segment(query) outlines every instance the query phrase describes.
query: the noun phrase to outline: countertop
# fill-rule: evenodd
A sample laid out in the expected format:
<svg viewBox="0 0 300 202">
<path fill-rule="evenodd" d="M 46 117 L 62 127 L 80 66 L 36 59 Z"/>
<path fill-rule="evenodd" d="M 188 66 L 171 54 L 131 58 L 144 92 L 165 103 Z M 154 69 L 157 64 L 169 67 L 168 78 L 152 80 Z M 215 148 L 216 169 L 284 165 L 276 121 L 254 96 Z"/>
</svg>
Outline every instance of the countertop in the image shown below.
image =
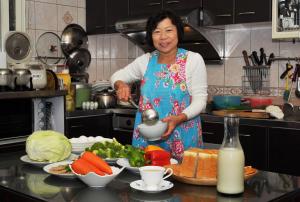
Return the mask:
<svg viewBox="0 0 300 202">
<path fill-rule="evenodd" d="M 32 98 L 50 97 L 62 96 L 65 96 L 67 93 L 67 91 L 63 90 L 55 90 L 57 91 L 51 90 L 33 90 L 31 91 L 22 91 L 0 92 L 0 100 L 3 99 L 15 99 Z"/>
<path fill-rule="evenodd" d="M 174 181 L 173 178 L 174 187 L 166 191 L 154 194 L 143 193 L 130 188 L 129 183 L 141 177 L 126 170 L 125 170 L 105 188 L 90 188 L 77 179 L 65 179 L 50 175 L 46 173 L 40 168 L 21 162 L 20 157 L 26 153 L 20 150 L 19 152 L 8 153 L 0 155 L 0 189 L 1 201 L 7 202 L 10 201 L 39 201 L 62 202 L 72 201 L 75 202 L 86 202 L 103 201 L 107 202 L 122 201 L 183 201 L 195 202 L 204 201 L 232 202 L 247 201 L 260 201 L 264 202 L 272 200 L 277 201 L 291 201 L 291 196 L 296 202 L 295 197 L 300 197 L 300 177 L 297 177 L 288 175 L 262 171 L 247 181 L 244 193 L 235 197 L 222 195 L 216 192 L 216 186 L 202 186 L 190 185 Z"/>
</svg>

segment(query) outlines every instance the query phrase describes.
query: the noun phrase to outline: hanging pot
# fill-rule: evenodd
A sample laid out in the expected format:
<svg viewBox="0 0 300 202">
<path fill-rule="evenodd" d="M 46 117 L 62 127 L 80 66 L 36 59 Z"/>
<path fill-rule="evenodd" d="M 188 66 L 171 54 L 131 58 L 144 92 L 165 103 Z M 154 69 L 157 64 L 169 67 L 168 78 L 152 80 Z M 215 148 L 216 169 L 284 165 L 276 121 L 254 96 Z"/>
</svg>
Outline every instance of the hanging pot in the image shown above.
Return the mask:
<svg viewBox="0 0 300 202">
<path fill-rule="evenodd" d="M 68 66 L 70 73 L 84 73 L 86 69 L 89 65 L 91 61 L 91 56 L 90 52 L 87 49 L 81 48 L 72 52 L 69 56 L 66 62 L 67 67 Z"/>
<path fill-rule="evenodd" d="M 76 49 L 83 48 L 87 48 L 88 46 L 88 38 L 87 34 L 83 28 L 80 25 L 76 24 L 70 24 L 63 30 L 61 38 L 61 48 L 63 52 L 66 56 L 68 56 Z"/>
</svg>

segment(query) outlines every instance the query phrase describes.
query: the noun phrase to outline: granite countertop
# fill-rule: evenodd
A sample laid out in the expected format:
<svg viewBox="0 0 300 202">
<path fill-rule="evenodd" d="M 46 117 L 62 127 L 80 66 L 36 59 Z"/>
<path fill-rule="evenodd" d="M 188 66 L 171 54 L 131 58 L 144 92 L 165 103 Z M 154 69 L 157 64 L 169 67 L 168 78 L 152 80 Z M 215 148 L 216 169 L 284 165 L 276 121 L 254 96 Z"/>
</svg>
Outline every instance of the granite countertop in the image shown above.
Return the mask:
<svg viewBox="0 0 300 202">
<path fill-rule="evenodd" d="M 237 202 L 241 201 L 261 201 L 263 202 L 272 200 L 279 201 L 290 200 L 290 197 L 294 197 L 299 195 L 300 177 L 297 177 L 283 174 L 261 171 L 246 182 L 245 192 L 241 195 L 233 197 L 229 196 L 225 196 L 217 193 L 215 186 L 202 186 L 190 185 L 174 181 L 173 178 L 174 187 L 166 191 L 154 194 L 143 193 L 130 188 L 129 183 L 141 177 L 126 170 L 122 172 L 119 176 L 104 188 L 90 188 L 77 179 L 65 179 L 50 175 L 44 172 L 42 168 L 33 166 L 22 162 L 19 158 L 26 153 L 21 151 L 19 152 L 0 154 L 0 190 L 1 200 L 7 201 L 11 201 L 10 197 L 14 197 L 14 201 L 38 201 L 65 202 L 69 201 L 78 202 L 107 201 L 111 202 L 118 201 L 184 201 L 194 202 L 203 201 L 219 201 L 217 202 L 233 201 Z"/>
</svg>

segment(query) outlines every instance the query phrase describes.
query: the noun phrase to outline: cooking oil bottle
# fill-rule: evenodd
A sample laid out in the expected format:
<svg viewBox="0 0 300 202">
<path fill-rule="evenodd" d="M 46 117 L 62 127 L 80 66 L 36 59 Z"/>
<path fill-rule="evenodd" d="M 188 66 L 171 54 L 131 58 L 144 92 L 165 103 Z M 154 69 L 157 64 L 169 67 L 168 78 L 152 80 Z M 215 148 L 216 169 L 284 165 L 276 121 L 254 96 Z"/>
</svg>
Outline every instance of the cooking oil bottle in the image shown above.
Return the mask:
<svg viewBox="0 0 300 202">
<path fill-rule="evenodd" d="M 238 194 L 244 192 L 244 170 L 245 160 L 244 153 L 239 140 L 239 117 L 234 114 L 229 114 L 224 117 L 224 138 L 221 146 L 219 150 L 218 158 L 217 181 L 217 191 L 221 193 L 228 194 Z"/>
</svg>

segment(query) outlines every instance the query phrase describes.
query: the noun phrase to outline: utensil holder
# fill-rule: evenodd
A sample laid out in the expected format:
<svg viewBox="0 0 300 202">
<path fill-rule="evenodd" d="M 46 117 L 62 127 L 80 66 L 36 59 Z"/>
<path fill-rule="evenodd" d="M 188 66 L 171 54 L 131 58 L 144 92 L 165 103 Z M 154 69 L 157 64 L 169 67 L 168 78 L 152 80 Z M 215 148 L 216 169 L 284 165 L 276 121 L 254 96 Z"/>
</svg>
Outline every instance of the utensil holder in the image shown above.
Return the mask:
<svg viewBox="0 0 300 202">
<path fill-rule="evenodd" d="M 242 93 L 245 95 L 252 95 L 256 94 L 263 95 L 269 95 L 270 93 L 270 66 L 243 66 L 243 73 L 244 73 L 242 77 Z"/>
</svg>

